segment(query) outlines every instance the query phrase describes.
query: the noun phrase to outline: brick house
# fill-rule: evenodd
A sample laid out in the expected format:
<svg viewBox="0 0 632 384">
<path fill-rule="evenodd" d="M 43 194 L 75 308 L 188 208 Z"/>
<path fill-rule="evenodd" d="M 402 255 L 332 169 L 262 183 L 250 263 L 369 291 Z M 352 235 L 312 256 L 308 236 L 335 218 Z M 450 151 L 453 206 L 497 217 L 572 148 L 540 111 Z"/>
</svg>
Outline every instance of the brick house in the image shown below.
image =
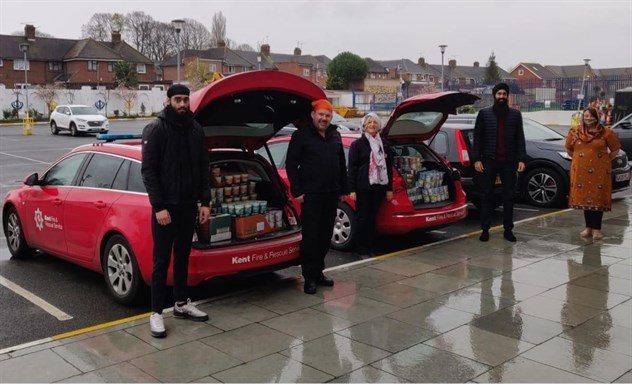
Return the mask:
<svg viewBox="0 0 632 384">
<path fill-rule="evenodd" d="M 34 25 L 25 25 L 25 36 L 0 35 L 0 84 L 4 84 L 6 88 L 14 88 L 24 83 L 24 67 L 26 66 L 29 84 L 34 85 L 56 83 L 65 85 L 68 89 L 76 89 L 86 86 L 96 87 L 101 86 L 112 87 L 114 78 L 114 64 L 118 62 L 128 62 L 134 64 L 138 74 L 139 88 L 150 87 L 158 83 L 156 71 L 153 62 L 121 39 L 120 33 L 116 32 L 112 33 L 112 41 L 108 42 L 97 41 L 90 38 L 80 40 L 36 37 Z M 28 44 L 28 51 L 24 62 L 24 54 L 21 50 L 21 44 Z"/>
<path fill-rule="evenodd" d="M 205 50 L 185 50 L 181 52 L 181 80 L 185 80 L 186 66 L 192 61 L 207 63 L 209 73 L 217 72 L 225 75 L 258 69 L 277 70 L 307 78 L 324 89 L 327 79 L 326 67 L 330 60 L 325 56 L 303 55 L 300 48 L 295 48 L 293 54 L 283 54 L 271 52 L 269 44 L 262 44 L 259 52 L 252 51 L 232 50 L 221 41 L 218 47 Z M 177 81 L 177 57 L 171 57 L 160 64 L 165 81 Z"/>
</svg>

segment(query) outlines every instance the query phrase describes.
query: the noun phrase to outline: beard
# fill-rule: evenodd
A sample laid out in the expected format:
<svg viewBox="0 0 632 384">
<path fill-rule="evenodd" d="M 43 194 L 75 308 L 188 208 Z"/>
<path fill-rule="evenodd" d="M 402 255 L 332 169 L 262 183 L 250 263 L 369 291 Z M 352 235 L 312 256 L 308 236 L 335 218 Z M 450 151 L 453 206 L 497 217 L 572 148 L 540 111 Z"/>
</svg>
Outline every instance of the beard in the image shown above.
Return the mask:
<svg viewBox="0 0 632 384">
<path fill-rule="evenodd" d="M 173 123 L 179 126 L 183 126 L 188 124 L 192 122 L 193 118 L 193 113 L 187 108 L 184 110 L 178 110 L 174 109 L 171 105 L 165 106 L 165 114 L 168 120 Z"/>
<path fill-rule="evenodd" d="M 495 97 L 494 102 L 493 109 L 498 113 L 505 113 L 509 110 L 508 104 L 508 100 L 506 99 L 496 99 Z"/>
</svg>

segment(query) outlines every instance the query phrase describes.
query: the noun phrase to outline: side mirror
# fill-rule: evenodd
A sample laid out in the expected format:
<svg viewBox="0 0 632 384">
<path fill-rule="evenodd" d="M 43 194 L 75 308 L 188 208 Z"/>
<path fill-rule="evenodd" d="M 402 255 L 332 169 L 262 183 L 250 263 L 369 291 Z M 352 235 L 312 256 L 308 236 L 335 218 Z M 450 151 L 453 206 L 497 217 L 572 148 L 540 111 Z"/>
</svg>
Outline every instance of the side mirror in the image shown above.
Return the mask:
<svg viewBox="0 0 632 384">
<path fill-rule="evenodd" d="M 24 184 L 29 186 L 40 185 L 41 181 L 39 179 L 38 173 L 33 173 L 26 177 L 24 181 Z"/>
<path fill-rule="evenodd" d="M 628 121 L 624 121 L 619 125 L 624 129 L 632 129 L 632 123 Z"/>
</svg>

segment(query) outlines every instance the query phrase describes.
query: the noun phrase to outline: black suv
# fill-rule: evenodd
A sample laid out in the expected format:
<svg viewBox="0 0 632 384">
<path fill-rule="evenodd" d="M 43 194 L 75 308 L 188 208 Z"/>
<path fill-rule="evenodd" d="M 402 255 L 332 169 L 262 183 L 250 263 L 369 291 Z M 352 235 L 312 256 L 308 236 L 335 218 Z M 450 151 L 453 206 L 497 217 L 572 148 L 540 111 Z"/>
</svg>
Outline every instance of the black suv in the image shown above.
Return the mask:
<svg viewBox="0 0 632 384">
<path fill-rule="evenodd" d="M 523 197 L 527 203 L 539 207 L 560 207 L 566 204 L 569 187 L 571 158 L 567 154 L 565 148 L 565 137 L 553 130 L 531 119 L 523 118 L 523 124 L 525 133 L 527 157 L 525 171 L 519 175 L 517 193 Z M 462 185 L 470 200 L 475 206 L 479 207 L 481 194 L 473 182 L 474 171 L 469 154 L 473 141 L 474 126 L 476 115 L 450 115 L 446 122 L 429 144 L 432 149 L 447 158 L 454 168 L 458 169 L 462 177 Z M 629 188 L 630 182 L 630 169 L 625 152 L 622 150 L 612 162 L 613 193 Z M 500 180 L 497 180 L 498 187 L 494 191 L 494 202 L 496 207 L 502 204 L 501 195 Z"/>
<path fill-rule="evenodd" d="M 561 109 L 564 110 L 578 110 L 578 104 L 579 106 L 579 110 L 585 109 L 586 105 L 584 100 L 574 99 L 570 99 L 568 100 L 564 100 L 561 104 Z"/>
</svg>

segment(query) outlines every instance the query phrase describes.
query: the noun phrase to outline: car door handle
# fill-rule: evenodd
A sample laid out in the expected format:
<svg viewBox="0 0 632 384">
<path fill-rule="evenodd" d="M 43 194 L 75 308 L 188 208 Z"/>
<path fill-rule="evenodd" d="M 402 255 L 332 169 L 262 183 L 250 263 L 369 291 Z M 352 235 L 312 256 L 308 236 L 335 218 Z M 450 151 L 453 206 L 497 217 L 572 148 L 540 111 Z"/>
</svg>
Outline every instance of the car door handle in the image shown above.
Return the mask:
<svg viewBox="0 0 632 384">
<path fill-rule="evenodd" d="M 93 203 L 95 204 L 94 205 L 98 208 L 103 208 L 107 205 L 102 201 L 97 201 Z"/>
<path fill-rule="evenodd" d="M 55 199 L 52 201 L 53 205 L 54 205 L 58 206 L 62 204 L 63 203 L 61 199 Z"/>
</svg>

